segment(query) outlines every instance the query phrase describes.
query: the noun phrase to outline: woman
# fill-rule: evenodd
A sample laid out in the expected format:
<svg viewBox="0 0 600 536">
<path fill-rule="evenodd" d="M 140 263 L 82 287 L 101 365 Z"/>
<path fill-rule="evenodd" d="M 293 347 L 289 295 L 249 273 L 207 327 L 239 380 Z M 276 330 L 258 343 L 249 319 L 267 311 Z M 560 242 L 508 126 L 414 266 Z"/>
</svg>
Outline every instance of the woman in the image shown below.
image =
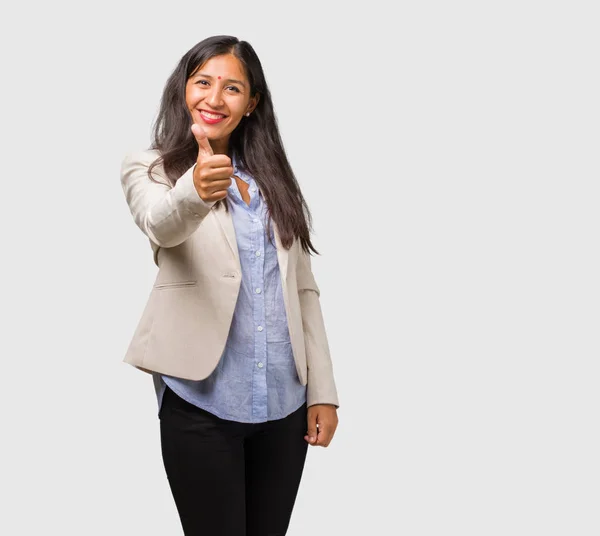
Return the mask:
<svg viewBox="0 0 600 536">
<path fill-rule="evenodd" d="M 319 289 L 311 272 L 310 251 L 317 252 L 310 239 L 311 216 L 285 153 L 261 63 L 251 45 L 232 36 L 214 36 L 200 42 L 184 55 L 166 83 L 151 150 L 129 154 L 123 161 L 121 179 L 127 202 L 137 225 L 148 236 L 159 272 L 124 361 L 152 374 L 158 399 L 163 462 L 185 535 L 285 535 L 301 479 L 308 445 L 327 447 L 336 431 L 338 399 L 319 300 Z"/>
</svg>

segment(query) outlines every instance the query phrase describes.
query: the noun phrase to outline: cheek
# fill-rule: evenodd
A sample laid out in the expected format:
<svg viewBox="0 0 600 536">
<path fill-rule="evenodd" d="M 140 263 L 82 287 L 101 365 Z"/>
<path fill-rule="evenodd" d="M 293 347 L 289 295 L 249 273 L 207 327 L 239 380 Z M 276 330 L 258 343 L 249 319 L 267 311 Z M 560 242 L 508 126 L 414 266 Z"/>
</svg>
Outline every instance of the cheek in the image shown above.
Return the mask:
<svg viewBox="0 0 600 536">
<path fill-rule="evenodd" d="M 248 106 L 241 102 L 236 100 L 235 102 L 230 103 L 230 108 L 231 114 L 233 117 L 234 115 L 237 120 L 241 120 L 242 117 L 247 107 Z"/>
<path fill-rule="evenodd" d="M 198 100 L 198 96 L 197 94 L 198 92 L 194 90 L 193 86 L 192 88 L 187 88 L 186 91 L 186 104 L 188 109 L 193 108 Z"/>
</svg>

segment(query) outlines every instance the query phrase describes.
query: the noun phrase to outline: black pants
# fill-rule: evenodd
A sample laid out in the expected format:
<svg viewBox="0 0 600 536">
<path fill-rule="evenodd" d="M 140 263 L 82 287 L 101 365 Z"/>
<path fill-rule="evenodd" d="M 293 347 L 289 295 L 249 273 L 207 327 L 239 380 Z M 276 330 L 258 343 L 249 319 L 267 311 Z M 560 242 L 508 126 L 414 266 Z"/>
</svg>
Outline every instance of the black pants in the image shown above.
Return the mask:
<svg viewBox="0 0 600 536">
<path fill-rule="evenodd" d="M 224 420 L 185 401 L 167 387 L 159 414 L 160 421 L 162 456 L 168 480 L 186 536 L 282 536 L 286 534 L 303 471 L 308 445 L 304 439 L 307 429 L 306 404 L 284 419 L 257 424 Z"/>
</svg>

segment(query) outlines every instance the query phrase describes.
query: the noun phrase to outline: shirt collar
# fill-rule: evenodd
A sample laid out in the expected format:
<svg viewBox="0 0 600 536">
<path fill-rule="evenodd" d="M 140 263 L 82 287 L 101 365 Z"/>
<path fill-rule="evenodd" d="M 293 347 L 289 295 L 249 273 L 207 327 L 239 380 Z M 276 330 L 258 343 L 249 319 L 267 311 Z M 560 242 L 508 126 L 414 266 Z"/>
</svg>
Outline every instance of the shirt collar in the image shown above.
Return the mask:
<svg viewBox="0 0 600 536">
<path fill-rule="evenodd" d="M 236 154 L 234 153 L 232 156 L 232 164 L 234 168 L 234 174 L 236 174 L 239 172 L 238 165 L 238 159 Z"/>
<path fill-rule="evenodd" d="M 235 152 L 232 156 L 232 163 L 234 170 L 234 174 L 244 181 L 244 182 L 249 183 L 251 182 L 251 177 L 238 167 L 238 160 L 236 155 Z"/>
<path fill-rule="evenodd" d="M 231 159 L 232 161 L 232 165 L 234 169 L 234 175 L 238 176 L 242 180 L 247 183 L 251 186 L 258 188 L 255 181 L 252 176 L 241 169 L 238 168 L 238 161 L 237 157 L 235 153 L 233 153 Z M 258 189 L 259 198 L 263 197 L 262 190 Z M 228 188 L 233 188 L 233 180 L 232 185 Z"/>
</svg>

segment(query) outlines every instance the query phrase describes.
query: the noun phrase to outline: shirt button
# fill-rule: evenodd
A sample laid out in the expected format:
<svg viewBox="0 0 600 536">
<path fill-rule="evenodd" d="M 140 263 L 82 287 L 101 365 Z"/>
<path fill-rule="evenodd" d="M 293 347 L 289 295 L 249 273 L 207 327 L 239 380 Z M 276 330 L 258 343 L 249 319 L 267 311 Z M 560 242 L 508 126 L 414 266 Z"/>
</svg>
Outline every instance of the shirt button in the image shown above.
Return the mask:
<svg viewBox="0 0 600 536">
<path fill-rule="evenodd" d="M 264 366 L 262 362 L 260 362 L 256 365 L 260 368 L 264 368 L 262 367 Z"/>
<path fill-rule="evenodd" d="M 252 193 L 256 192 L 256 188 L 255 187 L 251 187 L 253 188 L 250 188 L 250 190 Z"/>
<path fill-rule="evenodd" d="M 255 292 L 258 294 L 262 293 L 261 292 L 261 289 L 260 288 L 256 288 Z"/>
<path fill-rule="evenodd" d="M 260 333 L 261 332 L 263 331 L 263 327 L 262 326 L 258 326 L 257 329 Z"/>
<path fill-rule="evenodd" d="M 259 220 L 258 218 L 254 218 L 253 221 L 254 222 L 256 223 L 260 221 Z"/>
<path fill-rule="evenodd" d="M 261 252 L 260 251 L 256 251 L 255 255 L 258 257 L 262 256 L 261 255 Z"/>
</svg>

